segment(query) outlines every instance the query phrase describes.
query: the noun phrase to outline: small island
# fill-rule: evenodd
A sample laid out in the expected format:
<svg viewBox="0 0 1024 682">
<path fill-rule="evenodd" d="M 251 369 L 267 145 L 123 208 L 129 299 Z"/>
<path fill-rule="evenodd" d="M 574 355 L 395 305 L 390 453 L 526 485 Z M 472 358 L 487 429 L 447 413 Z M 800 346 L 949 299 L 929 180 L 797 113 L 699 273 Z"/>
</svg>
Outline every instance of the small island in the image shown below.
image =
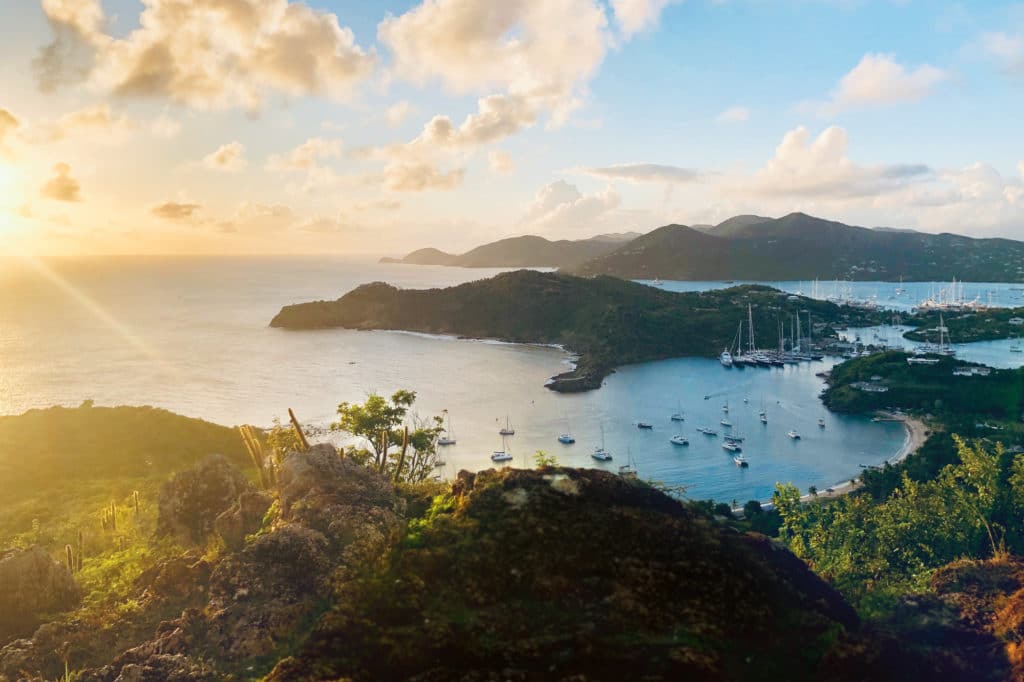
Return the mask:
<svg viewBox="0 0 1024 682">
<path fill-rule="evenodd" d="M 787 335 L 794 316 L 812 320 L 815 339 L 835 337 L 835 327 L 877 324 L 883 320 L 879 312 L 791 295 L 769 287 L 749 285 L 711 291 L 676 293 L 611 277 L 584 278 L 563 274 L 521 270 L 445 289 L 405 290 L 383 283 L 364 284 L 335 301 L 319 301 L 285 306 L 270 322 L 271 327 L 292 330 L 339 328 L 367 330 L 399 330 L 525 343 L 557 345 L 578 356 L 574 369 L 551 379 L 547 388 L 562 392 L 595 390 L 615 367 L 627 364 L 685 356 L 714 357 L 735 343 L 740 324 L 753 315 L 756 346 L 763 348 L 778 348 L 781 322 Z"/>
</svg>

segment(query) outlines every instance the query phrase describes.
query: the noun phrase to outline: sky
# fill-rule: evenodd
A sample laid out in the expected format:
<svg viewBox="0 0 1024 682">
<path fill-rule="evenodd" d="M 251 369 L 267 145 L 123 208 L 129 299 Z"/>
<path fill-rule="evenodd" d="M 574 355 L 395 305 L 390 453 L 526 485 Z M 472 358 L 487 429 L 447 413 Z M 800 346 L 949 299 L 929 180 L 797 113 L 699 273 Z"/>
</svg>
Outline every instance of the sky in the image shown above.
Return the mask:
<svg viewBox="0 0 1024 682">
<path fill-rule="evenodd" d="M 1024 2 L 918 0 L 307 0 L 6 0 L 0 11 L 0 251 L 45 255 L 338 253 L 398 255 L 427 245 L 458 252 L 497 238 L 527 233 L 557 239 L 653 229 L 664 224 L 713 224 L 743 212 L 774 217 L 800 211 L 853 224 L 1024 239 Z"/>
</svg>

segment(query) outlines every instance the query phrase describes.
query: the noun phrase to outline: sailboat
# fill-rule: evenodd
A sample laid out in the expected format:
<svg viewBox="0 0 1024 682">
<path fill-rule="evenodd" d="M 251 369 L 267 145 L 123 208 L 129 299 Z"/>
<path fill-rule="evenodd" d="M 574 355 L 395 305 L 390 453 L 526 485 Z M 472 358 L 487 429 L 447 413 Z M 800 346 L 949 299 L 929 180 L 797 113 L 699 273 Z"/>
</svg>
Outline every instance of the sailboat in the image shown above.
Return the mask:
<svg viewBox="0 0 1024 682">
<path fill-rule="evenodd" d="M 451 425 L 450 415 L 447 409 L 443 411 L 447 418 L 448 423 L 443 436 L 439 437 L 437 444 L 440 446 L 448 446 L 457 444 Z"/>
<path fill-rule="evenodd" d="M 678 422 L 685 421 L 685 417 L 683 412 L 681 408 L 681 403 L 677 403 L 677 411 L 670 416 L 671 421 Z"/>
<path fill-rule="evenodd" d="M 1020 353 L 1024 352 L 1024 347 L 1021 345 L 1019 337 L 1015 337 L 1014 342 L 1009 348 L 1009 351 L 1015 353 Z"/>
<path fill-rule="evenodd" d="M 618 472 L 620 477 L 633 479 L 637 478 L 637 472 L 634 459 L 632 457 L 631 450 L 627 450 L 627 464 L 620 466 Z"/>
<path fill-rule="evenodd" d="M 505 438 L 503 436 L 502 443 L 502 449 L 492 453 L 491 458 L 492 461 L 497 463 L 510 461 L 514 458 L 509 451 L 505 442 Z"/>
<path fill-rule="evenodd" d="M 793 440 L 797 440 L 801 439 L 801 437 L 799 433 L 794 429 L 789 431 L 788 431 L 786 435 L 791 439 Z"/>
<path fill-rule="evenodd" d="M 737 443 L 730 441 L 726 441 L 721 444 L 722 448 L 730 452 L 737 453 L 741 451 L 741 446 Z"/>
<path fill-rule="evenodd" d="M 668 441 L 674 445 L 683 446 L 688 446 L 689 442 L 687 438 L 681 434 L 677 434 L 672 436 Z"/>
<path fill-rule="evenodd" d="M 604 429 L 602 424 L 601 429 L 601 446 L 595 448 L 591 455 L 594 460 L 601 461 L 609 461 L 613 458 L 611 453 L 605 448 L 605 442 Z"/>
<path fill-rule="evenodd" d="M 574 437 L 572 435 L 569 426 L 568 419 L 566 415 L 566 431 L 558 436 L 558 441 L 564 445 L 573 444 L 576 442 Z"/>
<path fill-rule="evenodd" d="M 744 455 L 740 454 L 736 454 L 733 458 L 734 463 L 741 468 L 746 468 L 750 466 Z"/>
<path fill-rule="evenodd" d="M 499 430 L 499 434 L 503 436 L 508 436 L 515 435 L 515 431 L 513 427 L 511 427 L 508 414 L 506 416 L 506 423 L 504 427 Z"/>
<path fill-rule="evenodd" d="M 765 403 L 762 395 L 762 403 L 761 408 L 759 412 L 759 420 L 763 425 L 767 425 L 768 421 L 767 419 L 766 412 Z"/>
</svg>

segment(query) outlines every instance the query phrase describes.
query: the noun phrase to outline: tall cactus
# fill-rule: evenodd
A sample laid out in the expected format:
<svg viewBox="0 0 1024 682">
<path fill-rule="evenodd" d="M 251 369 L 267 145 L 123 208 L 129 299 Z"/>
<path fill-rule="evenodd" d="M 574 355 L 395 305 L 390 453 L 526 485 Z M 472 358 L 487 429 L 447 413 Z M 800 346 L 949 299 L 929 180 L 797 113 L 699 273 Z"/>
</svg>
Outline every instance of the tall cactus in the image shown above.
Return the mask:
<svg viewBox="0 0 1024 682">
<path fill-rule="evenodd" d="M 75 564 L 73 548 L 70 544 L 65 544 L 66 561 L 69 572 L 74 573 L 75 571 Z"/>
</svg>

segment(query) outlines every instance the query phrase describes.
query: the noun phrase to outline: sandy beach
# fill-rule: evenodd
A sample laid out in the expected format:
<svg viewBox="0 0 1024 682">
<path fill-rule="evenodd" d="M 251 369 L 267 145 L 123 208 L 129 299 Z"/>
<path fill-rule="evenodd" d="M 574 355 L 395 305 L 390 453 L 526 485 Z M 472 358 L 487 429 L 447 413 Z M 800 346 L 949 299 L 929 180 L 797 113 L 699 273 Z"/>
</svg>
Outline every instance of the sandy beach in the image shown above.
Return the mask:
<svg viewBox="0 0 1024 682">
<path fill-rule="evenodd" d="M 906 429 L 906 437 L 903 444 L 894 456 L 888 459 L 887 464 L 896 465 L 921 447 L 927 438 L 928 430 L 924 422 L 912 416 L 900 413 L 879 412 L 876 417 L 888 421 L 901 421 Z M 808 494 L 801 497 L 801 501 L 808 502 L 816 499 L 829 498 L 847 494 L 858 489 L 861 485 L 859 475 L 853 477 L 854 481 L 846 481 L 831 487 L 831 492 L 821 490 L 816 496 Z"/>
</svg>

